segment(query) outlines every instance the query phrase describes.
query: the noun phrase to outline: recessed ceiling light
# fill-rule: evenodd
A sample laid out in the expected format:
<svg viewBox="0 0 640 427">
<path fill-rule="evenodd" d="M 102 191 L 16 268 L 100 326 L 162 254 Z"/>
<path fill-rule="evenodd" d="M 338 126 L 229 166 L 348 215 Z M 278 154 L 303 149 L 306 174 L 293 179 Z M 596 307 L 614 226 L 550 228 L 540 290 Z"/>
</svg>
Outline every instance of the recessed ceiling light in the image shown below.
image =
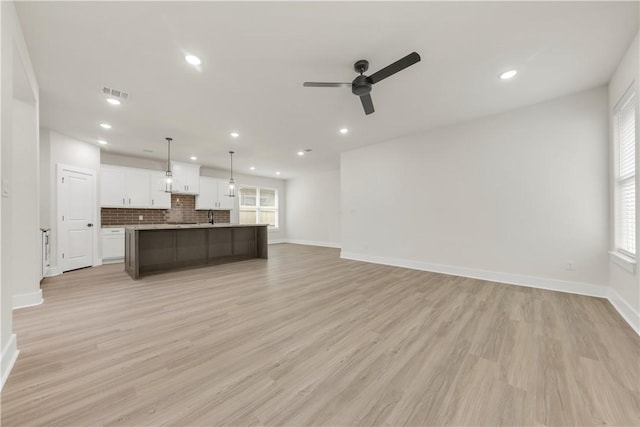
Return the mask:
<svg viewBox="0 0 640 427">
<path fill-rule="evenodd" d="M 121 103 L 122 102 L 117 99 L 113 98 L 107 98 L 106 100 L 109 104 L 114 105 L 120 105 Z"/>
<path fill-rule="evenodd" d="M 189 64 L 194 65 L 196 66 L 201 64 L 201 60 L 197 56 L 191 55 L 187 55 L 186 54 L 185 59 Z"/>
<path fill-rule="evenodd" d="M 500 79 L 507 80 L 512 78 L 517 74 L 517 70 L 510 70 L 505 72 L 500 75 Z"/>
<path fill-rule="evenodd" d="M 98 140 L 98 142 L 99 144 L 104 145 L 108 144 L 108 142 L 104 140 Z"/>
<path fill-rule="evenodd" d="M 277 171 L 276 170 L 276 175 L 280 175 L 281 172 Z"/>
<path fill-rule="evenodd" d="M 348 133 L 349 130 L 346 128 L 342 128 L 338 131 L 342 134 L 344 134 Z"/>
<path fill-rule="evenodd" d="M 297 152 L 298 156 L 304 156 L 305 152 L 303 151 L 299 151 Z"/>
<path fill-rule="evenodd" d="M 197 157 L 195 156 L 191 156 L 190 159 L 193 160 L 197 160 Z"/>
<path fill-rule="evenodd" d="M 106 123 L 101 123 L 100 126 L 101 127 L 105 129 L 110 129 L 113 127 L 110 124 Z"/>
<path fill-rule="evenodd" d="M 251 165 L 250 170 L 254 171 L 252 170 L 255 170 L 255 168 L 256 167 L 252 166 Z"/>
<path fill-rule="evenodd" d="M 237 138 L 239 137 L 239 133 L 237 132 L 232 132 L 230 133 L 231 137 L 236 138 Z"/>
</svg>

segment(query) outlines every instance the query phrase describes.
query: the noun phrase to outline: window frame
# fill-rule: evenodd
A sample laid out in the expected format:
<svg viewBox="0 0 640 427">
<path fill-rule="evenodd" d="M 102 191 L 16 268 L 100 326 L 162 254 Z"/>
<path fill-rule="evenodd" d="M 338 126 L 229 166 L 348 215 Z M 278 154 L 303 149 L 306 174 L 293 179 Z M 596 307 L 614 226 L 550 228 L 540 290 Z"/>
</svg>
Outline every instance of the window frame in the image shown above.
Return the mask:
<svg viewBox="0 0 640 427">
<path fill-rule="evenodd" d="M 613 136 L 614 159 L 613 172 L 613 191 L 614 195 L 613 199 L 614 203 L 613 210 L 613 247 L 612 254 L 617 256 L 626 262 L 635 264 L 637 256 L 637 214 L 637 210 L 638 190 L 637 185 L 638 147 L 639 101 L 635 83 L 634 81 L 614 106 L 612 112 Z M 621 112 L 630 104 L 634 110 L 634 151 L 633 172 L 622 176 L 620 171 L 621 161 L 621 139 L 620 132 L 621 126 L 620 122 L 621 118 Z M 620 218 L 623 210 L 621 193 L 624 186 L 630 182 L 634 184 L 634 203 L 636 212 L 634 214 L 635 221 L 634 228 L 635 233 L 634 240 L 634 252 L 629 251 L 621 242 L 626 237 L 620 227 L 622 226 Z"/>
<path fill-rule="evenodd" d="M 256 224 L 259 223 L 260 215 L 261 211 L 275 212 L 275 225 L 269 225 L 267 229 L 274 230 L 279 230 L 279 193 L 278 189 L 271 187 L 255 185 L 248 185 L 242 184 L 238 186 L 239 206 L 239 215 L 238 220 L 240 224 L 241 210 L 256 210 Z M 241 191 L 244 189 L 254 189 L 256 192 L 256 205 L 254 206 L 242 204 L 242 196 Z M 274 192 L 274 206 L 261 206 L 260 194 L 261 190 L 268 190 Z"/>
</svg>

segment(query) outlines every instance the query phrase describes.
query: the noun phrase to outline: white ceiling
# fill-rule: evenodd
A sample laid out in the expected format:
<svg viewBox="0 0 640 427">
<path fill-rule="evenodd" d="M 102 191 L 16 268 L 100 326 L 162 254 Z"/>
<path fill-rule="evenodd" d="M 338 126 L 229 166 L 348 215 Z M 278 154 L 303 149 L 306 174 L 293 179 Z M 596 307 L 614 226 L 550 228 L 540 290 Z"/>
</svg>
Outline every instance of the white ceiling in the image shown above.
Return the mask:
<svg viewBox="0 0 640 427">
<path fill-rule="evenodd" d="M 174 137 L 173 159 L 188 161 L 189 155 L 197 155 L 199 164 L 220 168 L 228 168 L 228 150 L 235 150 L 234 163 L 238 172 L 274 177 L 277 169 L 285 179 L 307 172 L 339 168 L 339 152 L 445 125 L 519 107 L 606 83 L 638 30 L 638 2 L 603 2 L 280 2 L 18 2 L 17 7 L 41 91 L 41 125 L 90 143 L 105 137 L 110 152 L 156 158 L 166 158 L 165 136 Z M 302 88 L 302 81 L 351 81 L 355 76 L 352 63 L 361 58 L 371 61 L 368 75 L 415 50 L 423 61 L 374 86 L 372 94 L 376 112 L 365 117 L 358 99 L 346 88 Z M 130 100 L 119 107 L 108 106 L 99 92 L 103 85 L 130 92 Z M 186 52 L 199 56 L 203 62 L 200 71 L 183 61 Z M 499 81 L 498 74 L 515 67 L 520 72 L 513 81 Z M 299 158 L 297 150 L 312 148 L 311 154 Z M 97 126 L 102 122 L 112 123 L 113 129 L 106 131 Z M 345 137 L 337 132 L 344 125 L 351 130 Z M 228 134 L 236 129 L 242 135 L 234 141 Z"/>
</svg>

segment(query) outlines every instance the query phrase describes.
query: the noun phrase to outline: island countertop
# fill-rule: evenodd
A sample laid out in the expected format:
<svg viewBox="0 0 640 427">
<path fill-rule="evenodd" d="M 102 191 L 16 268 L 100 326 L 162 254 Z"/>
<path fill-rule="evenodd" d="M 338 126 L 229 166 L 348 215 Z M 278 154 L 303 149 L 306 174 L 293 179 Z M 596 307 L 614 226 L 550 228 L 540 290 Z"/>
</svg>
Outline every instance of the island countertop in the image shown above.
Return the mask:
<svg viewBox="0 0 640 427">
<path fill-rule="evenodd" d="M 123 226 L 127 230 L 132 230 L 136 231 L 145 230 L 160 230 L 183 229 L 195 229 L 218 228 L 227 228 L 250 227 L 259 227 L 261 226 L 268 227 L 268 224 L 241 224 L 219 223 L 212 224 L 208 223 L 200 223 L 196 224 L 149 224 L 127 225 Z"/>
</svg>

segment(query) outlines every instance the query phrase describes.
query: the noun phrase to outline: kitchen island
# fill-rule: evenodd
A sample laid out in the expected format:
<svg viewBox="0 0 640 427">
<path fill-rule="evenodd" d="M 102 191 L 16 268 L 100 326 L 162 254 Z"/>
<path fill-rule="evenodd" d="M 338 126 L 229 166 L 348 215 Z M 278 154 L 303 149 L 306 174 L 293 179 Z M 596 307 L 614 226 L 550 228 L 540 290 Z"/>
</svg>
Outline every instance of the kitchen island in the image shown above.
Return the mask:
<svg viewBox="0 0 640 427">
<path fill-rule="evenodd" d="M 191 267 L 219 264 L 257 258 L 268 258 L 268 247 L 267 224 L 206 224 L 154 224 L 125 226 L 125 271 L 135 280 L 146 274 Z"/>
</svg>

